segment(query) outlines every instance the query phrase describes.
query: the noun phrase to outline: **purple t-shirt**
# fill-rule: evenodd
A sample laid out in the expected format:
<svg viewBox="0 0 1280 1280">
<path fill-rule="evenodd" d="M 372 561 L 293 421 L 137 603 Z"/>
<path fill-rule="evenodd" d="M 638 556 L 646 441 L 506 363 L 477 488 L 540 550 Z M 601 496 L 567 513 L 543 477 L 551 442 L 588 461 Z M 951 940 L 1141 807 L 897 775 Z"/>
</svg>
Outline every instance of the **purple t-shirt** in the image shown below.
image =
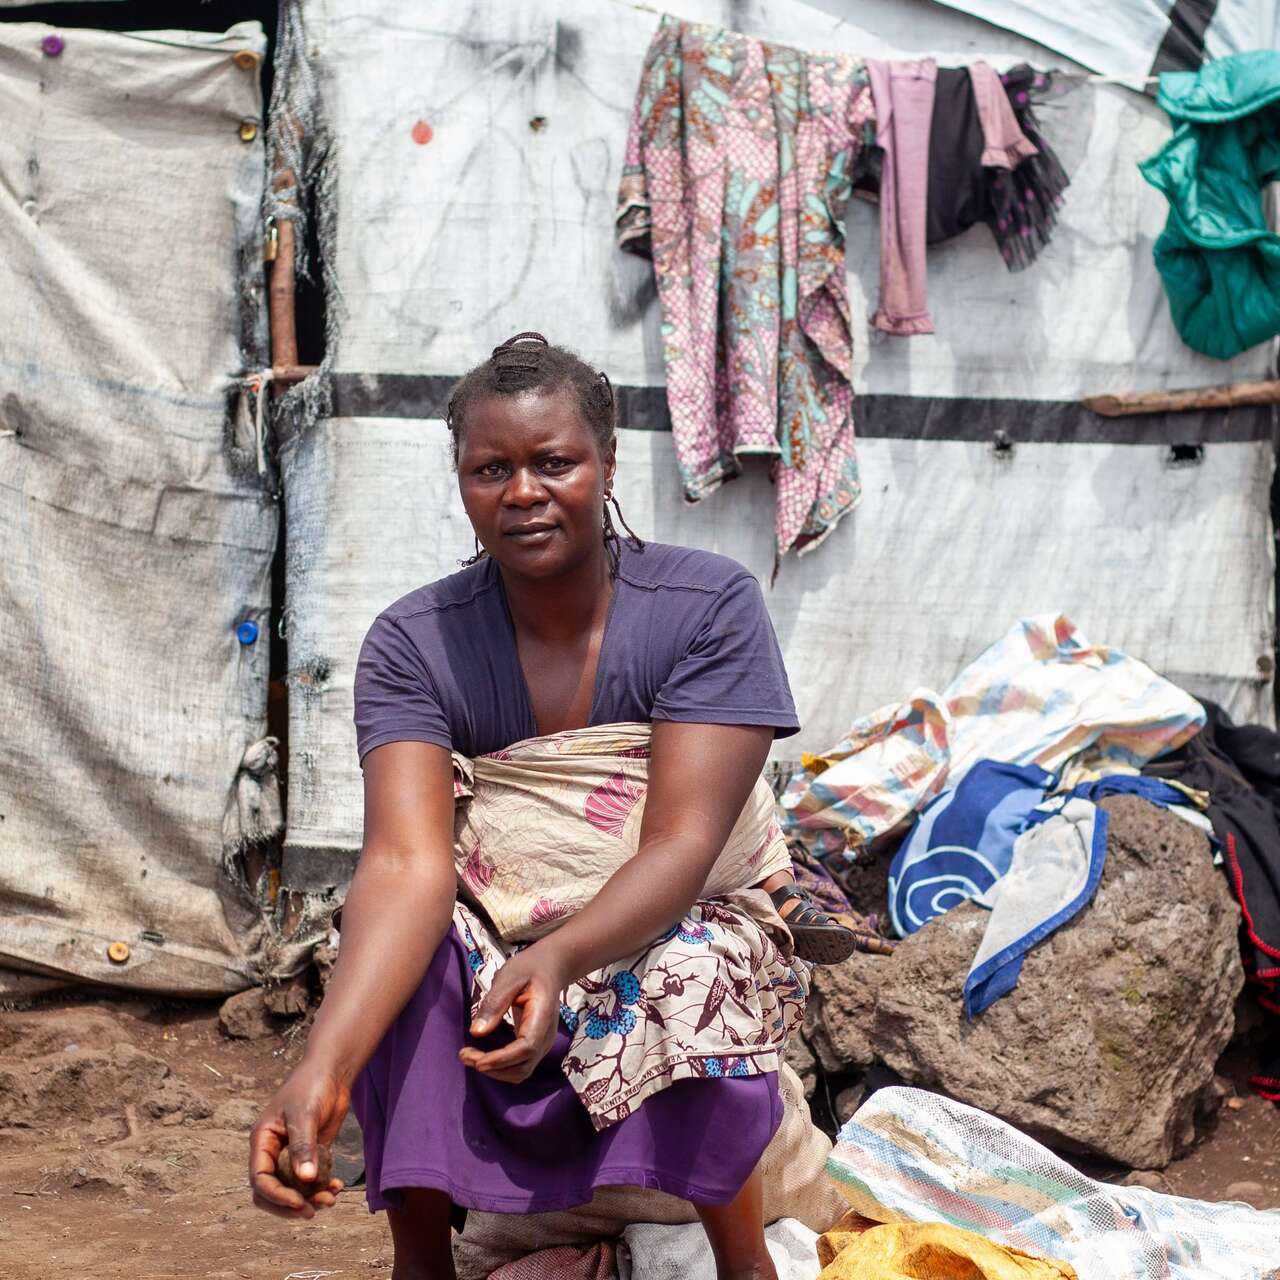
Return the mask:
<svg viewBox="0 0 1280 1280">
<path fill-rule="evenodd" d="M 701 550 L 648 542 L 641 552 L 624 545 L 599 657 L 588 725 L 659 720 L 773 726 L 779 738 L 797 732 L 799 726 L 778 643 L 756 579 L 734 560 Z M 489 559 L 409 593 L 378 616 L 362 644 L 355 679 L 355 716 L 360 759 L 375 747 L 393 741 L 428 741 L 470 757 L 495 751 L 538 734 L 498 567 Z"/>
</svg>

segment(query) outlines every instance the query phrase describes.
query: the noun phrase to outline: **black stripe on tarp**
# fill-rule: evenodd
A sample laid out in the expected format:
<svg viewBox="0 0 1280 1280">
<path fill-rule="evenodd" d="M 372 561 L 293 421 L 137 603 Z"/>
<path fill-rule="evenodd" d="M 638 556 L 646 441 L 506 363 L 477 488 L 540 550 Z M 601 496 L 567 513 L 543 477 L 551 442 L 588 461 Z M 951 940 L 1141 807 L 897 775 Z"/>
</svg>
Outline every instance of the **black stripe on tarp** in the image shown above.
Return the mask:
<svg viewBox="0 0 1280 1280">
<path fill-rule="evenodd" d="M 1104 418 L 1075 401 L 935 397 L 867 394 L 855 400 L 856 430 L 864 438 L 998 443 L 1092 443 L 1173 445 L 1271 440 L 1273 411 L 1269 406 Z M 443 419 L 455 376 L 339 373 L 333 375 L 333 416 L 343 418 Z M 626 429 L 669 432 L 672 426 L 663 387 L 615 385 L 620 425 Z"/>
<path fill-rule="evenodd" d="M 359 858 L 360 850 L 329 847 L 297 846 L 286 843 L 283 850 L 280 876 L 281 887 L 296 891 L 318 893 L 348 885 L 352 878 Z"/>
<path fill-rule="evenodd" d="M 1151 75 L 1158 75 L 1167 71 L 1194 71 L 1199 69 L 1204 60 L 1206 32 L 1218 8 L 1218 0 L 1176 0 L 1169 16 L 1169 26 L 1152 62 Z"/>
<path fill-rule="evenodd" d="M 1270 405 L 1107 418 L 1095 413 L 1077 401 L 988 399 L 883 395 L 865 395 L 854 401 L 858 435 L 868 438 L 975 442 L 1048 443 L 1090 443 L 1176 445 L 1267 440 L 1273 439 L 1273 412 Z"/>
</svg>

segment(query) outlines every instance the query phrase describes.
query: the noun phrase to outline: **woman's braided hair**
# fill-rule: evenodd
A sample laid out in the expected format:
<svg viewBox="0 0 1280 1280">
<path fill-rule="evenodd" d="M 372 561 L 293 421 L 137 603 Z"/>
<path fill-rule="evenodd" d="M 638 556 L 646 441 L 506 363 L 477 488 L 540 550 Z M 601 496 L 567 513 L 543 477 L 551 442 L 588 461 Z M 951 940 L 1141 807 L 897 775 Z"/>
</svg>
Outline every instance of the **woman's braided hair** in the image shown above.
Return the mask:
<svg viewBox="0 0 1280 1280">
<path fill-rule="evenodd" d="M 561 391 L 571 391 L 603 457 L 615 438 L 616 410 L 612 385 L 604 372 L 596 372 L 571 350 L 550 344 L 544 336 L 532 331 L 519 333 L 494 348 L 490 358 L 469 371 L 454 387 L 448 405 L 446 421 L 452 435 L 453 461 L 457 463 L 459 445 L 467 411 L 475 402 L 496 395 L 512 395 L 530 391 L 552 394 Z"/>
<path fill-rule="evenodd" d="M 549 394 L 566 391 L 572 394 L 603 458 L 616 438 L 616 402 L 611 382 L 604 372 L 597 372 L 572 351 L 550 343 L 542 334 L 525 330 L 494 348 L 490 358 L 469 371 L 454 387 L 448 403 L 446 421 L 452 437 L 452 457 L 456 469 L 467 411 L 478 401 L 491 397 L 533 391 Z M 614 575 L 619 565 L 619 538 L 607 505 L 603 510 L 602 531 Z M 626 523 L 616 497 L 609 498 L 634 550 L 643 550 L 643 542 Z M 486 554 L 478 548 L 475 556 L 461 563 L 471 564 Z"/>
</svg>

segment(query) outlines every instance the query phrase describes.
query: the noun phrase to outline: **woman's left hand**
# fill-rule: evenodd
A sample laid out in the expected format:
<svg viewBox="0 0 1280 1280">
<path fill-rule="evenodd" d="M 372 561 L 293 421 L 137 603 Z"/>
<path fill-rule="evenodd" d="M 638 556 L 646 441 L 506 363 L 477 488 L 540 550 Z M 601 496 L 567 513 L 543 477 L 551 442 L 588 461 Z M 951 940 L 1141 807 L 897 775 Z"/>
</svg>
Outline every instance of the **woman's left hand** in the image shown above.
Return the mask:
<svg viewBox="0 0 1280 1280">
<path fill-rule="evenodd" d="M 496 1030 L 508 1009 L 512 1010 L 516 1036 L 512 1042 L 498 1049 L 486 1052 L 471 1046 L 464 1047 L 459 1055 L 462 1062 L 492 1078 L 511 1083 L 520 1083 L 527 1079 L 550 1049 L 557 1030 L 561 993 L 568 980 L 548 948 L 536 944 L 507 961 L 498 972 L 470 1027 L 470 1035 L 477 1037 L 487 1036 Z"/>
</svg>

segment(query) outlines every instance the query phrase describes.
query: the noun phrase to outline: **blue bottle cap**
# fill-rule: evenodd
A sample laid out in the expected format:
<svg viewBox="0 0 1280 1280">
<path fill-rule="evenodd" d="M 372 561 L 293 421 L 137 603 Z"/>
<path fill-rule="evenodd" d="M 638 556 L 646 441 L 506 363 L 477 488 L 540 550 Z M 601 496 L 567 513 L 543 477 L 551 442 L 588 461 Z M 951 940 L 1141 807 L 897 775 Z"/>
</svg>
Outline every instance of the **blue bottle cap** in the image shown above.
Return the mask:
<svg viewBox="0 0 1280 1280">
<path fill-rule="evenodd" d="M 237 638 L 242 645 L 247 646 L 255 643 L 259 634 L 259 629 L 257 624 L 251 620 L 243 622 L 237 626 L 236 631 Z"/>
</svg>

